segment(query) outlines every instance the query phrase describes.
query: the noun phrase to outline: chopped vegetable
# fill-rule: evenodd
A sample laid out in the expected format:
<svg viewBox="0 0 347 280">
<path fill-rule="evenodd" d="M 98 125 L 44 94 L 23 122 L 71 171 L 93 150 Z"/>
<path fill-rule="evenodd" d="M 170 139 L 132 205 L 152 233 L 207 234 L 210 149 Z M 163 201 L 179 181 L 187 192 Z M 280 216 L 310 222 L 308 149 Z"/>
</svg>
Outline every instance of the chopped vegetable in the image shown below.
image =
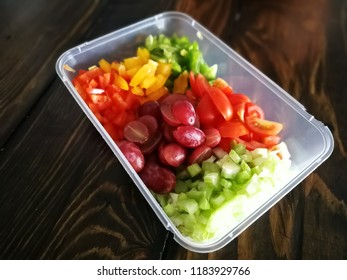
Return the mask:
<svg viewBox="0 0 347 280">
<path fill-rule="evenodd" d="M 170 194 L 166 194 L 164 200 L 159 200 L 163 209 L 170 209 L 169 215 L 173 222 L 183 234 L 197 241 L 202 241 L 223 235 L 233 227 L 262 205 L 271 194 L 275 193 L 288 176 L 290 161 L 286 146 L 283 141 L 281 144 L 274 147 L 273 151 L 260 148 L 248 152 L 242 144 L 236 144 L 229 154 L 214 162 L 204 162 L 200 165 L 196 163 L 187 167 L 189 178 L 177 181 L 175 189 L 177 193 L 183 193 L 187 196 L 177 196 L 174 200 Z M 239 159 L 247 153 L 250 157 L 248 162 Z M 275 154 L 283 154 L 282 160 Z M 238 158 L 235 163 L 234 153 Z"/>
<path fill-rule="evenodd" d="M 139 175 L 144 183 L 153 193 L 165 212 L 182 234 L 200 242 L 219 236 L 229 230 L 255 210 L 273 193 L 277 190 L 288 174 L 290 166 L 290 154 L 280 135 L 284 124 L 264 118 L 265 113 L 260 106 L 254 103 L 244 93 L 235 93 L 226 81 L 216 76 L 217 65 L 207 66 L 197 42 L 191 42 L 185 37 L 159 35 L 155 36 L 149 35 L 143 46 L 138 48 L 134 56 L 125 58 L 121 61 L 108 61 L 102 58 L 87 70 L 80 70 L 72 82 L 79 94 L 119 148 L 132 167 Z"/>
<path fill-rule="evenodd" d="M 188 73 L 192 71 L 196 74 L 200 73 L 205 76 L 209 80 L 214 80 L 216 77 L 217 69 L 217 65 L 209 66 L 204 60 L 202 52 L 200 51 L 198 43 L 196 41 L 192 42 L 185 36 L 179 37 L 175 35 L 168 37 L 162 34 L 156 36 L 149 35 L 145 42 L 145 47 L 149 50 L 150 56 L 153 60 L 171 64 L 173 75 L 170 80 L 173 84 L 173 79 L 179 76 L 182 72 L 187 71 Z"/>
</svg>

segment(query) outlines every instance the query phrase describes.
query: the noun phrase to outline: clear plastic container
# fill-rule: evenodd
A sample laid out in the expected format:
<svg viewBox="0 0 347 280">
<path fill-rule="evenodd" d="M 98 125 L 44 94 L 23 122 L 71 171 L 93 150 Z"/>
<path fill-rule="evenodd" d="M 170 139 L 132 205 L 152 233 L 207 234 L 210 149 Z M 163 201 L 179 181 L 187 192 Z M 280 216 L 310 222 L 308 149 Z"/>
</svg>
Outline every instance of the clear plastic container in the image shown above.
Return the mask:
<svg viewBox="0 0 347 280">
<path fill-rule="evenodd" d="M 302 181 L 306 177 L 329 157 L 333 150 L 333 136 L 327 127 L 308 113 L 302 105 L 220 40 L 193 19 L 185 14 L 177 12 L 166 12 L 144 20 L 91 41 L 86 42 L 67 51 L 61 55 L 56 64 L 56 71 L 74 98 L 109 146 L 119 160 L 166 229 L 172 232 L 176 241 L 182 246 L 192 251 L 201 252 L 210 252 L 220 249 L 237 236 Z M 267 118 L 284 124 L 284 129 L 281 134 L 291 154 L 292 164 L 292 172 L 287 182 L 263 204 L 244 220 L 229 230 L 224 235 L 206 242 L 196 242 L 182 235 L 164 212 L 153 196 L 119 150 L 117 146 L 81 98 L 71 83 L 75 73 L 65 70 L 64 65 L 68 65 L 74 69 L 84 69 L 96 64 L 101 57 L 110 61 L 115 60 L 119 61 L 126 57 L 133 56 L 137 48 L 149 34 L 154 35 L 158 34 L 188 36 L 191 41 L 197 40 L 206 61 L 209 65 L 218 64 L 218 71 L 217 76 L 226 80 L 236 92 L 246 93 L 251 99 L 262 107 L 267 114 Z"/>
</svg>

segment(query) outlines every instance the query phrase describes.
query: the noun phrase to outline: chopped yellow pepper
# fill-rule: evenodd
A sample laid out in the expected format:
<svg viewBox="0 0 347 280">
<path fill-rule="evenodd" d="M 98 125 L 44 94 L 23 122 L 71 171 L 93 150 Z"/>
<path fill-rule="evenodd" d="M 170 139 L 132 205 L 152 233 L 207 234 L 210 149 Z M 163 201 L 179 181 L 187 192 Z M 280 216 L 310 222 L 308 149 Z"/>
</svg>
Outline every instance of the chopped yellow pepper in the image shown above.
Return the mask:
<svg viewBox="0 0 347 280">
<path fill-rule="evenodd" d="M 127 82 L 122 76 L 115 74 L 114 84 L 120 88 L 124 90 L 129 90 L 129 86 Z"/>
<path fill-rule="evenodd" d="M 105 59 L 101 59 L 98 63 L 99 63 L 100 68 L 105 72 L 107 73 L 111 72 L 111 64 L 107 61 Z"/>
<path fill-rule="evenodd" d="M 137 56 L 144 59 L 144 60 L 148 61 L 150 58 L 150 52 L 145 48 L 138 48 L 137 51 Z"/>
<path fill-rule="evenodd" d="M 144 79 L 149 77 L 154 76 L 158 63 L 152 60 L 149 60 L 148 63 L 147 63 L 140 68 L 132 78 L 129 85 L 134 87 L 139 85 Z"/>
<path fill-rule="evenodd" d="M 189 75 L 188 71 L 185 70 L 174 80 L 173 93 L 185 93 L 188 86 L 188 79 Z"/>
</svg>

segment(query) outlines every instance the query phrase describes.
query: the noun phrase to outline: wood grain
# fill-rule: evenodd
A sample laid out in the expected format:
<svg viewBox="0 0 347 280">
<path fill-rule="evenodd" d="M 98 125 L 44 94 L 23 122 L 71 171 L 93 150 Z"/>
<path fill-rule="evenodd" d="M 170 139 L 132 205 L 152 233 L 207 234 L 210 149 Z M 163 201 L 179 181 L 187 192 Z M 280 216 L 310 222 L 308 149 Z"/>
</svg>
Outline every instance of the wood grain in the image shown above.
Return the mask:
<svg viewBox="0 0 347 280">
<path fill-rule="evenodd" d="M 0 29 L 1 62 L 0 69 L 0 120 L 6 120 L 0 128 L 0 159 L 0 259 L 347 259 L 347 244 L 347 162 L 346 147 L 347 131 L 345 105 L 347 101 L 345 78 L 347 71 L 347 1 L 253 0 L 234 1 L 193 0 L 159 1 L 149 0 L 132 3 L 126 0 L 112 1 L 88 1 L 78 9 L 74 9 L 81 2 L 76 0 L 59 5 L 57 0 L 40 6 L 36 12 L 24 3 L 18 11 L 11 10 L 11 1 L 2 1 L 0 7 L 6 11 L 4 21 L 8 29 Z M 200 22 L 305 105 L 308 112 L 329 126 L 334 136 L 335 150 L 329 159 L 238 237 L 221 250 L 206 254 L 194 253 L 178 245 L 164 228 L 110 150 L 76 104 L 63 85 L 54 74 L 53 64 L 60 50 L 75 43 L 80 38 L 91 39 L 154 14 L 169 10 L 186 12 Z M 38 12 L 43 15 L 25 33 L 19 31 L 36 17 Z M 31 37 L 32 56 L 23 56 L 28 50 L 21 47 Z M 15 77 L 20 73 L 24 76 L 19 82 Z M 94 12 L 100 9 L 100 16 L 96 18 Z M 46 27 L 41 30 L 42 21 Z M 61 12 L 54 14 L 58 7 Z"/>
<path fill-rule="evenodd" d="M 4 144 L 8 138 L 32 107 L 49 84 L 55 77 L 54 65 L 56 60 L 62 51 L 78 41 L 90 26 L 93 17 L 97 15 L 101 0 L 90 0 L 80 3 L 76 1 L 63 1 L 51 0 L 48 5 L 45 1 L 40 0 L 33 3 L 26 1 L 12 1 L 6 0 L 0 2 L 0 10 L 2 11 L 0 35 L 0 60 L 2 65 L 0 69 L 0 123 L 0 147 Z"/>
<path fill-rule="evenodd" d="M 296 0 L 284 1 L 274 1 L 270 0 L 258 1 L 241 1 L 228 31 L 223 15 L 228 15 L 228 11 L 223 11 L 218 16 L 223 36 L 228 44 L 286 90 L 294 97 L 305 105 L 309 112 L 328 125 L 333 131 L 336 148 L 331 158 L 311 176 L 278 203 L 268 212 L 229 245 L 217 252 L 229 258 L 235 257 L 235 246 L 237 246 L 236 259 L 272 259 L 276 258 L 295 259 L 338 258 L 342 259 L 346 257 L 347 247 L 346 248 L 347 225 L 345 216 L 347 195 L 344 187 L 346 183 L 346 165 L 345 134 L 345 114 L 343 110 L 336 110 L 337 104 L 333 98 L 340 100 L 340 106 L 347 103 L 346 95 L 339 94 L 339 85 L 343 84 L 343 75 L 337 73 L 346 73 L 346 4 L 341 1 L 305 1 L 305 3 Z M 178 249 L 177 258 L 214 258 L 216 254 L 204 256 L 194 253 L 188 254 Z M 206 27 L 217 30 L 215 26 L 210 23 Z M 318 208 L 322 213 L 320 218 L 316 218 Z M 202 15 L 203 11 L 194 10 L 196 14 Z M 333 229 L 322 229 L 322 225 Z M 194 8 L 199 5 L 189 4 Z M 321 252 L 322 241 L 324 248 Z M 339 44 L 342 40 L 345 44 Z M 336 168 L 335 162 L 340 168 Z"/>
<path fill-rule="evenodd" d="M 0 192 L 1 231 L 0 258 L 24 259 L 29 258 L 67 259 L 78 258 L 159 258 L 167 234 L 153 212 L 138 191 L 109 148 L 101 138 L 60 82 L 57 80 L 44 98 L 37 105 L 28 119 L 14 137 L 23 140 L 9 143 L 1 154 L 0 178 L 4 178 Z M 42 123 L 40 120 L 48 118 L 49 122 Z M 25 174 L 17 177 L 16 174 Z"/>
</svg>

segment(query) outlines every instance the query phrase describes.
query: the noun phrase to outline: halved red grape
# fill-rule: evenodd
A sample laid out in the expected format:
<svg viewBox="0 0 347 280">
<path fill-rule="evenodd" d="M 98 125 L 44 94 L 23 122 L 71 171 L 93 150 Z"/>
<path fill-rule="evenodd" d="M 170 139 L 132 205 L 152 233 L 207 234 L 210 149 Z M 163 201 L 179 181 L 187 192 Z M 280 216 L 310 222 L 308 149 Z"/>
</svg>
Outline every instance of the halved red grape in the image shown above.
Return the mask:
<svg viewBox="0 0 347 280">
<path fill-rule="evenodd" d="M 152 161 L 148 161 L 145 165 L 140 174 L 139 174 L 145 185 L 150 189 L 157 193 L 167 193 L 173 190 L 176 184 L 176 178 L 173 172 L 165 168 L 160 166 L 156 163 Z"/>
<path fill-rule="evenodd" d="M 163 167 L 161 169 L 162 175 L 164 178 L 164 186 L 161 191 L 161 193 L 167 193 L 173 191 L 176 185 L 176 177 L 174 173 L 168 169 Z"/>
<path fill-rule="evenodd" d="M 191 148 L 195 148 L 199 146 L 205 142 L 206 137 L 203 131 L 196 127 L 192 126 L 179 126 L 173 131 L 173 135 L 176 141 L 180 144 L 186 147 Z"/>
<path fill-rule="evenodd" d="M 180 166 L 185 160 L 187 155 L 187 152 L 185 148 L 180 145 L 176 143 L 169 143 L 165 145 L 164 144 L 160 152 L 161 153 L 160 158 L 164 158 L 164 162 L 171 166 L 176 167 Z"/>
<path fill-rule="evenodd" d="M 149 138 L 150 133 L 148 127 L 142 122 L 138 120 L 135 120 L 128 123 L 127 124 L 124 128 L 124 137 L 128 140 L 135 143 L 142 143 L 146 142 Z"/>
<path fill-rule="evenodd" d="M 143 168 L 145 164 L 145 160 L 143 154 L 138 146 L 134 143 L 127 141 L 123 141 L 119 143 L 119 147 L 122 152 L 128 161 L 137 173 L 139 173 Z"/>
<path fill-rule="evenodd" d="M 209 146 L 205 145 L 202 145 L 193 150 L 188 159 L 188 165 L 190 165 L 194 163 L 198 163 L 199 164 L 203 161 L 207 159 L 212 156 L 213 152 L 211 148 Z"/>
<path fill-rule="evenodd" d="M 194 125 L 194 124 L 196 120 L 196 113 L 194 107 L 190 101 L 181 99 L 183 100 L 178 100 L 173 103 L 171 107 L 172 113 L 174 117 L 184 125 Z"/>
<path fill-rule="evenodd" d="M 166 104 L 170 104 L 170 105 L 174 103 L 175 101 L 180 100 L 188 100 L 188 98 L 187 96 L 183 94 L 179 94 L 175 93 L 176 94 L 169 94 L 162 97 L 159 101 L 160 105 Z"/>
<path fill-rule="evenodd" d="M 166 123 L 172 126 L 177 126 L 181 124 L 180 121 L 175 118 L 172 113 L 171 104 L 169 104 L 165 103 L 167 104 L 163 104 L 160 106 L 160 110 L 163 118 Z"/>
<path fill-rule="evenodd" d="M 152 153 L 158 148 L 161 141 L 163 137 L 162 138 L 162 134 L 160 131 L 156 131 L 145 143 L 141 144 L 139 144 L 139 147 L 144 155 L 148 155 Z"/>
<path fill-rule="evenodd" d="M 173 131 L 175 128 L 171 126 L 164 122 L 163 121 L 161 128 L 162 126 L 162 130 L 164 138 L 169 142 L 174 142 L 175 140 L 175 138 L 173 136 Z"/>
<path fill-rule="evenodd" d="M 162 142 L 161 142 L 158 148 L 158 157 L 161 163 L 166 164 L 164 165 L 169 165 L 169 164 L 166 160 L 165 156 L 164 155 L 164 151 L 165 145 L 168 143 Z"/>
<path fill-rule="evenodd" d="M 161 115 L 160 110 L 160 106 L 158 101 L 152 100 L 154 101 L 148 101 L 140 106 L 139 111 L 139 115 L 141 116 L 146 115 L 150 115 L 154 116 L 158 121 Z"/>
<path fill-rule="evenodd" d="M 139 118 L 138 120 L 146 125 L 149 131 L 149 134 L 152 135 L 156 132 L 158 128 L 158 124 L 157 120 L 154 116 L 150 115 L 144 115 L 140 117 Z"/>
<path fill-rule="evenodd" d="M 221 139 L 221 136 L 218 129 L 214 128 L 204 128 L 206 129 L 202 129 L 206 137 L 205 143 L 203 143 L 207 146 L 212 148 L 216 146 L 220 143 Z"/>
</svg>

